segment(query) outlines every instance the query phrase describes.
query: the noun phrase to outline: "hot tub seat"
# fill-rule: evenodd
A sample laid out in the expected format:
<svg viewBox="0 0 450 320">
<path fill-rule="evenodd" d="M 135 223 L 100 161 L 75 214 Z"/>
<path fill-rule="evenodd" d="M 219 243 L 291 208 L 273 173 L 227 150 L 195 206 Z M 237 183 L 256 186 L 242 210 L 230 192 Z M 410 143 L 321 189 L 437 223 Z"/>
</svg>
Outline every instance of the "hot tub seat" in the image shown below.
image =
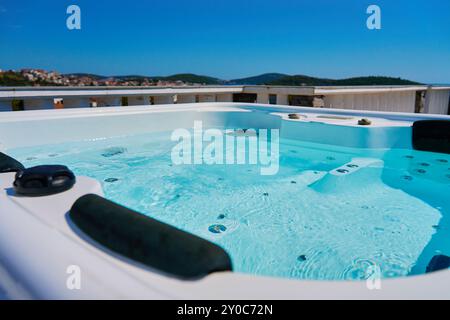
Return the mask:
<svg viewBox="0 0 450 320">
<path fill-rule="evenodd" d="M 450 121 L 446 120 L 422 120 L 414 122 L 413 127 L 413 145 L 414 149 L 424 151 L 444 153 L 450 154 Z"/>
<path fill-rule="evenodd" d="M 78 228 L 91 238 L 105 247 L 126 257 L 173 276 L 184 279 L 197 279 L 217 271 L 232 271 L 232 265 L 230 257 L 221 247 L 201 238 L 124 207 L 94 194 L 88 194 L 78 199 L 71 208 L 69 215 Z"/>
<path fill-rule="evenodd" d="M 20 162 L 13 158 L 5 154 L 0 152 L 0 173 L 17 172 L 25 169 L 25 168 Z"/>
</svg>

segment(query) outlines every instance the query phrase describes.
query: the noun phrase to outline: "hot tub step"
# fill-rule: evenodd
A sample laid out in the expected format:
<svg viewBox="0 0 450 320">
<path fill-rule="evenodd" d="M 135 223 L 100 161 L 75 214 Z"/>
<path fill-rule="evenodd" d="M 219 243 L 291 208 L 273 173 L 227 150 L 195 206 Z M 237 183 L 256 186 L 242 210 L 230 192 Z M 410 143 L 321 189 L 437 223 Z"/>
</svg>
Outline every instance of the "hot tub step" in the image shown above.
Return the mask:
<svg viewBox="0 0 450 320">
<path fill-rule="evenodd" d="M 362 188 L 372 183 L 376 183 L 379 181 L 384 163 L 382 160 L 370 158 L 353 158 L 352 161 L 345 164 L 344 165 L 330 171 L 321 178 L 309 186 L 318 192 L 329 193 L 340 193 L 353 192 Z M 361 169 L 370 167 L 372 170 L 361 170 Z"/>
<path fill-rule="evenodd" d="M 351 162 L 347 163 L 342 166 L 335 169 L 329 172 L 329 174 L 337 176 L 342 176 L 355 173 L 356 172 L 363 168 L 370 166 L 376 165 L 377 166 L 383 166 L 383 162 L 379 159 L 369 158 L 353 158 Z"/>
</svg>

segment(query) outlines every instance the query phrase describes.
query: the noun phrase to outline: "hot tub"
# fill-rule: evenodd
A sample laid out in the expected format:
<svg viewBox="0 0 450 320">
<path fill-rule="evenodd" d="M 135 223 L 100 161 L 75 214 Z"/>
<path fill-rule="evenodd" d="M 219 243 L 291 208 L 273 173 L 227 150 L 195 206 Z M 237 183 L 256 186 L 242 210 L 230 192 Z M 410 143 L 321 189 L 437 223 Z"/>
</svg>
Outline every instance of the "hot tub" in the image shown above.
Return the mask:
<svg viewBox="0 0 450 320">
<path fill-rule="evenodd" d="M 29 167 L 48 164 L 64 164 L 77 175 L 76 186 L 65 192 L 43 197 L 27 197 L 16 194 L 12 185 L 15 173 L 0 174 L 3 192 L 0 196 L 0 285 L 10 298 L 181 298 L 246 299 L 381 298 L 449 298 L 450 273 L 446 270 L 431 273 L 433 258 L 450 256 L 450 203 L 447 196 L 450 190 L 450 154 L 413 150 L 412 123 L 422 120 L 449 120 L 450 117 L 272 106 L 215 103 L 210 104 L 15 112 L 0 113 L 0 150 Z M 197 279 L 181 279 L 117 253 L 94 241 L 76 227 L 68 214 L 75 201 L 85 194 L 97 194 L 116 203 L 219 246 L 230 256 L 234 271 L 215 272 Z M 222 150 L 244 155 L 241 161 L 224 159 L 211 163 L 205 160 L 205 152 L 195 156 L 195 146 L 186 156 L 190 163 L 174 163 L 173 152 L 181 137 L 173 134 L 179 130 L 191 135 L 194 143 L 212 129 L 217 137 L 224 136 Z M 278 157 L 264 163 L 246 161 L 252 136 L 257 142 L 267 131 L 269 140 L 263 148 L 267 156 L 276 146 Z M 67 283 L 74 267 L 81 272 L 81 286 L 72 289 Z M 360 118 L 370 118 L 371 126 L 357 125 Z M 298 119 L 290 119 L 291 112 L 304 115 Z M 245 145 L 237 142 L 238 135 L 247 139 Z M 203 140 L 202 151 L 214 140 Z"/>
</svg>

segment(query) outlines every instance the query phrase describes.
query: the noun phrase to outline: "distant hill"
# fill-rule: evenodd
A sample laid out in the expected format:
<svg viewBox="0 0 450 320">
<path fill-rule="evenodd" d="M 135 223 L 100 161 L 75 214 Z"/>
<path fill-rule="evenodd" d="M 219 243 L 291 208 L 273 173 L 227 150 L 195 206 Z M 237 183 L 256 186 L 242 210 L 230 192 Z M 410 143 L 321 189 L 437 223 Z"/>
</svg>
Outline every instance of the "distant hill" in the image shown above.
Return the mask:
<svg viewBox="0 0 450 320">
<path fill-rule="evenodd" d="M 107 78 L 113 78 L 123 80 L 140 79 L 154 79 L 154 77 L 151 77 L 139 75 L 121 75 L 117 76 L 110 76 Z"/>
<path fill-rule="evenodd" d="M 118 79 L 124 81 L 137 81 L 146 79 L 168 81 L 181 81 L 187 83 L 196 83 L 210 85 L 219 85 L 223 84 L 232 85 L 271 85 L 294 86 L 342 86 L 377 85 L 416 85 L 420 83 L 400 78 L 378 76 L 356 77 L 344 79 L 335 79 L 319 78 L 302 75 L 289 75 L 278 73 L 267 73 L 256 76 L 230 80 L 222 80 L 217 78 L 189 73 L 183 74 L 176 74 L 169 76 L 153 76 L 131 75 L 107 76 L 85 73 L 72 73 L 65 76 L 90 77 L 96 80 L 110 78 Z"/>
<path fill-rule="evenodd" d="M 176 74 L 168 76 L 154 76 L 132 75 L 125 75 L 105 76 L 93 74 L 83 73 L 73 73 L 71 74 L 65 74 L 65 76 L 72 76 L 70 75 L 81 77 L 87 76 L 93 78 L 94 80 L 98 80 L 110 78 L 116 79 L 124 81 L 141 81 L 145 79 L 148 79 L 156 81 L 160 80 L 165 81 L 182 81 L 188 83 L 195 83 L 211 85 L 219 84 L 223 84 L 225 82 L 219 79 L 207 76 L 192 74 Z"/>
<path fill-rule="evenodd" d="M 44 86 L 55 86 L 55 84 L 43 80 L 39 80 L 33 83 L 32 83 L 22 75 L 18 73 L 11 71 L 8 71 L 0 73 L 0 87 L 5 86 L 3 87 L 9 86 L 13 87 L 18 86 L 16 87 L 23 86 L 37 85 Z"/>
<path fill-rule="evenodd" d="M 69 76 L 80 77 L 89 77 L 95 80 L 98 80 L 108 78 L 108 77 L 100 75 L 87 73 L 70 73 L 68 74 L 64 74 L 64 76 L 71 77 Z"/>
<path fill-rule="evenodd" d="M 293 76 L 286 76 L 270 82 L 269 85 L 297 86 L 351 86 L 374 85 L 415 85 L 420 83 L 407 80 L 399 78 L 377 76 L 357 77 L 345 79 L 340 79 L 336 80 L 334 79 L 318 78 L 301 75 L 295 75 Z"/>
<path fill-rule="evenodd" d="M 400 78 L 389 77 L 377 76 L 369 76 L 367 77 L 357 77 L 339 80 L 337 80 L 337 85 L 345 86 L 346 85 L 420 85 L 421 83 L 416 82 Z"/>
<path fill-rule="evenodd" d="M 377 76 L 358 77 L 343 79 L 334 79 L 320 78 L 303 75 L 289 75 L 278 73 L 267 73 L 256 76 L 230 80 L 223 80 L 213 77 L 189 73 L 177 74 L 166 76 L 119 75 L 113 76 L 108 76 L 86 73 L 71 73 L 62 75 L 69 78 L 81 78 L 85 77 L 96 81 L 100 81 L 108 79 L 114 79 L 120 82 L 133 82 L 139 85 L 148 81 L 154 83 L 159 80 L 173 82 L 179 81 L 190 84 L 221 85 L 269 85 L 292 86 L 342 86 L 397 85 L 416 85 L 420 83 L 400 78 Z M 44 86 L 51 85 L 59 85 L 55 81 L 47 80 L 42 80 L 30 81 L 19 72 L 7 71 L 0 74 L 0 86 L 25 86 L 40 85 Z"/>
<path fill-rule="evenodd" d="M 5 72 L 0 74 L 0 86 L 25 86 L 28 84 L 28 80 L 26 79 L 20 74 L 13 72 Z"/>
<path fill-rule="evenodd" d="M 69 76 L 80 77 L 89 77 L 95 80 L 100 80 L 114 78 L 114 79 L 127 80 L 136 79 L 140 79 L 151 78 L 149 77 L 138 75 L 127 75 L 107 76 L 94 74 L 88 73 L 70 73 L 68 74 L 64 74 L 64 76 L 71 77 Z"/>
<path fill-rule="evenodd" d="M 177 74 L 165 77 L 161 77 L 157 80 L 176 81 L 180 81 L 192 83 L 206 84 L 208 85 L 223 84 L 224 82 L 225 81 L 219 79 L 207 76 L 198 75 L 194 74 Z"/>
<path fill-rule="evenodd" d="M 235 79 L 227 81 L 227 84 L 234 85 L 259 85 L 268 84 L 272 82 L 276 81 L 282 78 L 288 77 L 288 75 L 279 73 L 267 73 L 256 76 L 238 79 Z"/>
</svg>

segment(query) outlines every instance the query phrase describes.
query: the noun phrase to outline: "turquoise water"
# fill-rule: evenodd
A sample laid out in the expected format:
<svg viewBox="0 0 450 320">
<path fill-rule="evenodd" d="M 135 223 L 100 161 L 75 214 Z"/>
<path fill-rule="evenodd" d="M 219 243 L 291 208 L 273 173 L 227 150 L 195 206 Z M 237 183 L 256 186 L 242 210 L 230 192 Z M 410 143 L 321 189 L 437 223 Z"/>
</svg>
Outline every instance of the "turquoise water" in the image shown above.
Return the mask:
<svg viewBox="0 0 450 320">
<path fill-rule="evenodd" d="M 450 254 L 450 155 L 404 150 L 361 150 L 284 140 L 280 142 L 280 170 L 275 176 L 261 176 L 259 165 L 184 165 L 176 166 L 171 163 L 171 150 L 175 143 L 170 141 L 170 133 L 154 133 L 145 135 L 111 138 L 8 150 L 8 153 L 29 166 L 44 164 L 66 164 L 78 175 L 90 176 L 101 181 L 106 197 L 114 201 L 216 243 L 229 252 L 236 272 L 301 279 L 336 280 L 365 280 L 367 267 L 375 264 L 380 267 L 382 277 L 397 277 L 423 273 L 428 263 L 435 254 Z M 329 172 L 342 166 L 350 169 L 339 176 Z"/>
</svg>

